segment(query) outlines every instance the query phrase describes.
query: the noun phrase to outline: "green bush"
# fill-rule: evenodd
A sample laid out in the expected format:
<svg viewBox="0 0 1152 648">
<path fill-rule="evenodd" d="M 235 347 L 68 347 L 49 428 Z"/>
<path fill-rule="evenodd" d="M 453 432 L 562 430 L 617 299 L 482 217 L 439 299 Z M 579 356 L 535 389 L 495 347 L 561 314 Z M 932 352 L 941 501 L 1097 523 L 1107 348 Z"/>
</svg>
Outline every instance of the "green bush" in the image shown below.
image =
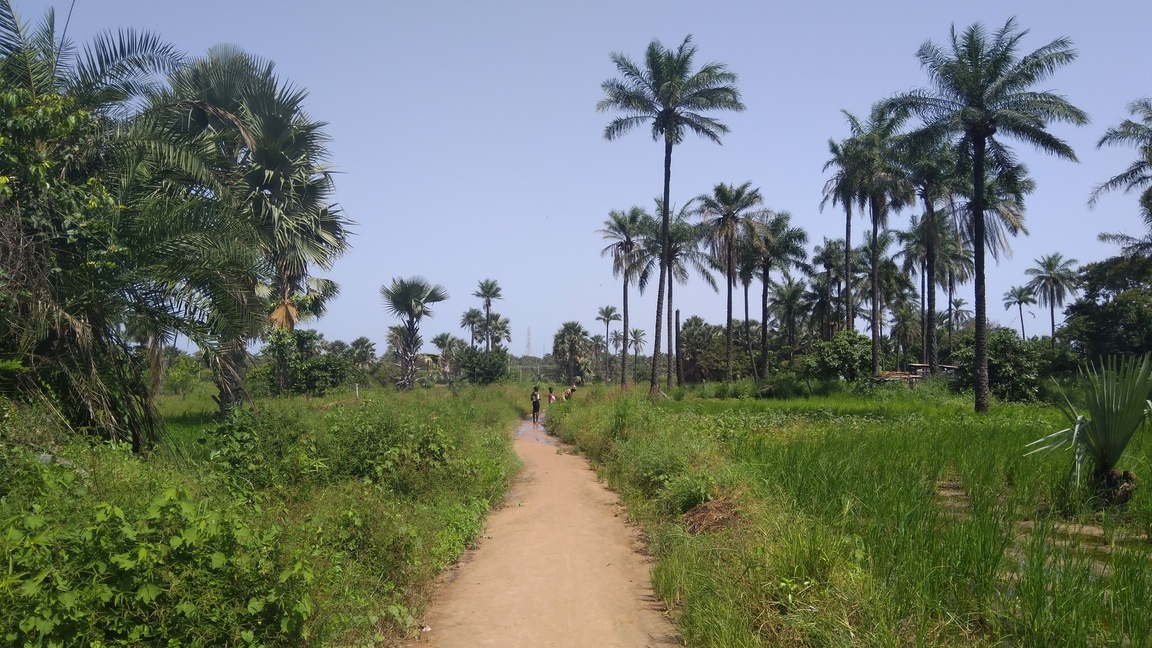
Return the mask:
<svg viewBox="0 0 1152 648">
<path fill-rule="evenodd" d="M 1039 394 L 1041 354 L 1036 344 L 1023 341 L 1013 328 L 995 327 L 988 331 L 989 378 L 990 390 L 997 397 L 1007 401 L 1028 402 L 1036 400 Z M 958 384 L 963 388 L 972 390 L 974 378 L 973 369 L 975 361 L 974 341 L 974 331 L 966 331 L 956 338 L 953 362 L 960 367 Z"/>
</svg>

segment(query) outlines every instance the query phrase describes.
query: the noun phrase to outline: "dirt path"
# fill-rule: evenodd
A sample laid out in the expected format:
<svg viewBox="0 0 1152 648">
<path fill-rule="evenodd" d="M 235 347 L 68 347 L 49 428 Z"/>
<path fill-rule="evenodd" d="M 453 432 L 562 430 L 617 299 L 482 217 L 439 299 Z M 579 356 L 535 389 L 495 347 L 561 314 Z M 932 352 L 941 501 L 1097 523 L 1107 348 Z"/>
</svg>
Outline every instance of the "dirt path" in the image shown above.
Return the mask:
<svg viewBox="0 0 1152 648">
<path fill-rule="evenodd" d="M 583 457 L 561 452 L 557 441 L 526 421 L 518 429 L 514 448 L 526 464 L 502 508 L 492 514 L 477 548 L 464 555 L 436 596 L 422 626 L 428 627 L 416 645 L 449 648 L 496 646 L 503 648 L 556 647 L 637 648 L 681 645 L 674 625 L 664 616 L 662 604 L 649 587 L 649 561 L 637 552 L 641 542 L 638 531 L 628 524 L 617 496 L 599 482 Z"/>
</svg>

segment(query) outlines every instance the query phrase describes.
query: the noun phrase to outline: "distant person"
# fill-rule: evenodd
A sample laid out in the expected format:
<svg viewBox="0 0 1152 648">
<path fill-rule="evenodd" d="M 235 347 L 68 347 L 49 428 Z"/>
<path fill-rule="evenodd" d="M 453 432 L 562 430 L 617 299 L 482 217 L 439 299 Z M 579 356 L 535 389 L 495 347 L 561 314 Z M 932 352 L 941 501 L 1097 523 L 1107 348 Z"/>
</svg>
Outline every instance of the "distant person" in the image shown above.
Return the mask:
<svg viewBox="0 0 1152 648">
<path fill-rule="evenodd" d="M 534 426 L 539 424 L 540 408 L 541 408 L 539 388 L 538 386 L 534 386 L 531 396 L 532 410 L 532 421 Z"/>
<path fill-rule="evenodd" d="M 556 397 L 553 390 L 553 387 L 548 387 L 548 400 L 549 404 L 556 403 Z"/>
<path fill-rule="evenodd" d="M 577 386 L 573 385 L 563 393 L 563 400 L 568 401 L 574 394 Z"/>
</svg>

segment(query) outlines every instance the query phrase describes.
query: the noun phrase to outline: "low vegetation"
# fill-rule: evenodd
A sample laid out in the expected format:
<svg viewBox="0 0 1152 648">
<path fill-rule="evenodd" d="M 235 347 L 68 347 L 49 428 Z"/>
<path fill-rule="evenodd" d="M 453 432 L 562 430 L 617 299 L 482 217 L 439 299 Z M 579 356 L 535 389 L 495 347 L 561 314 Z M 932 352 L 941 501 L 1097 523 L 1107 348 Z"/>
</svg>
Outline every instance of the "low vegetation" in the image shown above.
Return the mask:
<svg viewBox="0 0 1152 648">
<path fill-rule="evenodd" d="M 489 507 L 501 498 L 518 466 L 507 430 L 520 413 L 510 393 L 493 389 L 372 394 L 327 401 L 297 399 L 261 402 L 256 411 L 240 410 L 223 423 L 205 424 L 216 404 L 172 399 L 171 437 L 145 461 L 123 446 L 51 439 L 52 422 L 29 410 L 6 405 L 0 452 L 0 549 L 7 561 L 0 582 L 0 634 L 5 645 L 73 645 L 78 636 L 93 646 L 181 645 L 200 646 L 372 645 L 410 633 L 432 578 L 476 538 Z"/>
<path fill-rule="evenodd" d="M 843 645 L 1146 645 L 1151 639 L 1152 570 L 1148 568 L 1152 494 L 1138 488 L 1125 507 L 1106 507 L 1068 471 L 1069 454 L 1057 452 L 1025 457 L 1026 445 L 1065 422 L 1055 407 L 1001 404 L 985 415 L 973 415 L 968 400 L 932 383 L 910 391 L 902 385 L 876 389 L 865 398 L 844 394 L 793 400 L 701 399 L 681 393 L 682 400 L 656 404 L 631 395 L 582 399 L 579 405 L 553 408 L 551 429 L 589 455 L 607 481 L 623 493 L 633 515 L 648 529 L 656 562 L 652 576 L 657 593 L 676 610 L 685 640 L 695 646 Z M 1134 437 L 1118 466 L 1146 470 L 1150 450 L 1145 429 Z"/>
</svg>

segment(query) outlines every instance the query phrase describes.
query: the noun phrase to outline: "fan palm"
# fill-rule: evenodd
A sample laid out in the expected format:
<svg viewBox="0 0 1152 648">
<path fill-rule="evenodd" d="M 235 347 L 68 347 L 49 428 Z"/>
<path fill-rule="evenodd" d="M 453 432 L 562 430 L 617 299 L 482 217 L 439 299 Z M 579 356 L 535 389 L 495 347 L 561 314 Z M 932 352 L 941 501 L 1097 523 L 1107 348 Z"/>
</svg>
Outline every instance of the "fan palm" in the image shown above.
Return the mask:
<svg viewBox="0 0 1152 648">
<path fill-rule="evenodd" d="M 415 276 L 407 279 L 394 277 L 391 284 L 382 286 L 380 292 L 385 310 L 402 319 L 402 324 L 395 328 L 395 351 L 400 369 L 400 375 L 395 386 L 400 389 L 408 389 L 414 385 L 417 366 L 417 359 L 422 343 L 419 333 L 419 325 L 422 319 L 433 316 L 431 306 L 449 298 L 447 291 L 441 286 L 432 284 L 422 277 Z"/>
<path fill-rule="evenodd" d="M 638 279 L 641 236 L 646 230 L 650 230 L 652 217 L 639 207 L 634 206 L 626 212 L 611 211 L 602 229 L 598 231 L 604 239 L 611 242 L 601 251 L 601 256 L 611 256 L 613 264 L 613 275 L 622 278 L 623 287 L 622 318 L 622 326 L 626 332 L 629 326 L 628 285 Z M 627 389 L 628 379 L 625 350 L 621 357 L 621 387 Z"/>
<path fill-rule="evenodd" d="M 1034 305 L 1037 303 L 1036 296 L 1033 290 L 1030 286 L 1013 286 L 1003 295 L 1003 303 L 1006 310 L 1014 307 L 1018 307 L 1021 330 L 1021 339 L 1027 340 L 1024 327 L 1023 310 L 1023 305 Z"/>
<path fill-rule="evenodd" d="M 477 330 L 483 326 L 485 321 L 485 316 L 483 312 L 476 308 L 469 308 L 462 316 L 460 322 L 460 327 L 469 329 L 470 336 L 470 346 L 474 347 L 478 338 L 477 334 Z"/>
<path fill-rule="evenodd" d="M 1027 285 L 1039 300 L 1040 305 L 1046 305 L 1050 307 L 1052 339 L 1052 348 L 1055 348 L 1055 308 L 1063 305 L 1066 297 L 1077 293 L 1077 281 L 1075 269 L 1076 259 L 1064 259 L 1061 253 L 1054 253 L 1035 260 L 1036 266 L 1025 270 L 1025 274 L 1032 278 Z"/>
<path fill-rule="evenodd" d="M 492 339 L 490 332 L 492 322 L 491 311 L 492 302 L 503 298 L 501 293 L 501 289 L 496 280 L 490 279 L 484 279 L 479 282 L 477 290 L 471 295 L 482 300 L 484 311 L 484 338 L 486 347 L 486 351 L 491 351 Z"/>
<path fill-rule="evenodd" d="M 611 58 L 622 78 L 605 81 L 601 86 L 606 96 L 596 105 L 599 111 L 616 110 L 625 114 L 610 121 L 604 132 L 605 139 L 613 140 L 642 124 L 650 122 L 652 139 L 664 142 L 664 179 L 660 235 L 663 251 L 661 256 L 657 299 L 652 372 L 650 390 L 654 394 L 658 388 L 657 366 L 661 336 L 661 320 L 670 233 L 670 186 L 672 146 L 681 143 L 687 130 L 718 143 L 721 135 L 728 132 L 727 126 L 703 114 L 707 111 L 720 110 L 742 111 L 744 107 L 735 84 L 737 76 L 720 63 L 708 63 L 693 72 L 693 60 L 697 51 L 688 35 L 676 50 L 668 50 L 657 40 L 653 40 L 646 49 L 643 68 L 621 53 L 612 53 Z"/>
<path fill-rule="evenodd" d="M 973 184 L 971 214 L 973 228 L 976 327 L 975 346 L 975 410 L 984 413 L 989 408 L 988 356 L 985 281 L 985 169 L 987 162 L 1002 170 L 1016 165 L 1011 151 L 998 140 L 996 135 L 1016 137 L 1054 155 L 1076 161 L 1072 147 L 1046 130 L 1050 122 L 1088 123 L 1086 114 L 1055 93 L 1031 89 L 1060 67 L 1074 61 L 1076 54 L 1067 38 L 1059 38 L 1020 58 L 1016 55 L 1022 38 L 1028 33 L 1018 29 L 1015 19 L 1010 19 L 991 35 L 977 22 L 958 34 L 954 27 L 950 35 L 950 52 L 929 41 L 922 45 L 916 54 L 928 73 L 933 87 L 897 96 L 886 102 L 885 109 L 920 116 L 924 123 L 922 129 L 931 139 L 960 136 L 960 149 L 971 154 Z"/>
<path fill-rule="evenodd" d="M 585 354 L 590 343 L 589 334 L 579 322 L 570 321 L 562 324 L 560 330 L 555 334 L 553 342 L 553 355 L 556 360 L 562 363 L 565 369 L 568 384 L 575 384 L 577 369 Z"/>
</svg>

